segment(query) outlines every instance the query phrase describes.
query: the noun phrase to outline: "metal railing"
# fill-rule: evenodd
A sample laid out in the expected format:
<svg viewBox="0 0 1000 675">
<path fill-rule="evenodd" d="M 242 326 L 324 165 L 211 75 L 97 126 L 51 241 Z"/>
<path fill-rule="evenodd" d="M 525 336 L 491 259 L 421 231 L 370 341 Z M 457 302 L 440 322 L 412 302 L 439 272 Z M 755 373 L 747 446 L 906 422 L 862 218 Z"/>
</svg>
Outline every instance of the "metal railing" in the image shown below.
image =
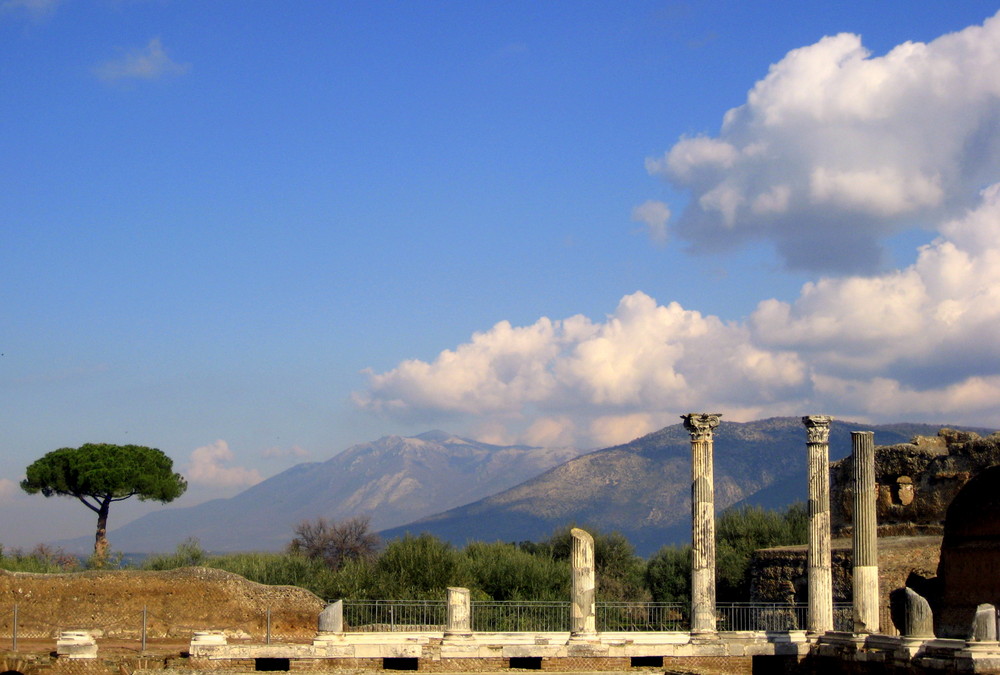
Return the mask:
<svg viewBox="0 0 1000 675">
<path fill-rule="evenodd" d="M 227 627 L 213 625 L 181 625 L 167 617 L 151 612 L 116 612 L 110 609 L 96 614 L 89 610 L 77 616 L 68 610 L 55 619 L 30 603 L 0 607 L 0 640 L 8 640 L 15 652 L 18 648 L 18 640 L 55 639 L 63 629 L 88 629 L 99 637 L 140 643 L 144 652 L 147 640 L 188 640 L 194 631 Z M 444 631 L 447 619 L 447 604 L 444 600 L 366 601 L 346 600 L 343 605 L 345 631 L 352 632 Z M 569 632 L 571 603 L 565 601 L 471 601 L 471 629 L 477 632 Z M 689 604 L 644 602 L 596 602 L 596 629 L 603 632 L 664 632 L 687 631 L 691 625 Z M 717 603 L 717 630 L 722 631 L 781 631 L 806 629 L 807 605 L 776 603 Z M 241 618 L 229 628 L 238 629 L 230 639 L 270 642 L 308 642 L 315 634 L 316 620 L 300 613 L 265 610 Z M 836 603 L 834 607 L 834 630 L 849 632 L 853 630 L 853 611 L 850 603 Z M 881 633 L 896 634 L 887 608 L 883 607 Z"/>
<path fill-rule="evenodd" d="M 485 632 L 562 632 L 570 630 L 570 603 L 563 601 L 472 601 L 471 606 L 472 627 L 474 631 Z"/>
<path fill-rule="evenodd" d="M 406 600 L 402 601 L 344 601 L 344 620 L 345 630 L 353 632 L 441 631 L 445 628 L 447 613 L 447 605 L 446 601 L 428 600 Z"/>
<path fill-rule="evenodd" d="M 632 631 L 665 631 L 670 632 L 687 630 L 690 624 L 690 605 L 681 603 L 629 602 L 597 602 L 596 607 L 596 624 L 599 631 L 615 632 Z"/>
<path fill-rule="evenodd" d="M 441 631 L 445 629 L 447 609 L 445 601 L 349 601 L 344 601 L 344 621 L 347 632 Z M 570 603 L 563 601 L 471 601 L 471 630 L 478 632 L 566 632 L 570 630 Z M 596 629 L 603 632 L 664 632 L 687 631 L 690 627 L 690 604 L 677 603 L 634 602 L 596 602 Z M 775 631 L 804 630 L 807 626 L 807 605 L 803 603 L 716 603 L 717 631 Z M 834 630 L 851 631 L 853 627 L 852 605 L 837 603 L 834 607 Z M 882 628 L 887 633 L 891 622 Z"/>
</svg>

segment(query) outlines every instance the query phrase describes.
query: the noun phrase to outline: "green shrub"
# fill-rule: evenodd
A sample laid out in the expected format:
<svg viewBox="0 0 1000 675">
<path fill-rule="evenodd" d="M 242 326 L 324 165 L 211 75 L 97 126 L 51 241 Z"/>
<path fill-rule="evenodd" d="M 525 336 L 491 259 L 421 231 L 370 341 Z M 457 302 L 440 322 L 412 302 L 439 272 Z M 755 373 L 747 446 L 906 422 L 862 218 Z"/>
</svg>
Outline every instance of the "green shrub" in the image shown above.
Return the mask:
<svg viewBox="0 0 1000 675">
<path fill-rule="evenodd" d="M 494 543 L 472 542 L 466 546 L 464 552 L 473 581 L 474 590 L 480 591 L 483 597 L 495 600 L 563 600 L 569 597 L 570 571 L 568 562 L 541 555 L 534 555 L 510 543 Z"/>
</svg>

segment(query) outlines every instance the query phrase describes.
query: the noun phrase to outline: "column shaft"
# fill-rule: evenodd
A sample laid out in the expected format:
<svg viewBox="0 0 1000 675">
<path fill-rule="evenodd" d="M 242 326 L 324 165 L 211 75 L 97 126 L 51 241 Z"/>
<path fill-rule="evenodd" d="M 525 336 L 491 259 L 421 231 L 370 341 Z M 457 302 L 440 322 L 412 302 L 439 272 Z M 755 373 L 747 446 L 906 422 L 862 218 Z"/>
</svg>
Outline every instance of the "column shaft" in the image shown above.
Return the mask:
<svg viewBox="0 0 1000 675">
<path fill-rule="evenodd" d="M 590 534 L 580 528 L 572 528 L 571 533 L 572 540 L 571 561 L 572 582 L 571 631 L 573 636 L 592 634 L 596 632 L 596 591 L 594 541 Z"/>
<path fill-rule="evenodd" d="M 808 555 L 808 604 L 807 629 L 814 633 L 823 633 L 834 629 L 833 613 L 829 482 L 829 434 L 832 417 L 823 415 L 814 415 L 801 418 L 807 430 L 808 476 L 808 506 L 809 528 Z"/>
<path fill-rule="evenodd" d="M 448 587 L 447 592 L 447 622 L 445 630 L 445 637 L 460 636 L 466 636 L 471 635 L 471 594 L 469 589 L 460 587 Z"/>
<path fill-rule="evenodd" d="M 716 631 L 715 509 L 714 504 L 713 441 L 713 431 L 721 422 L 721 414 L 693 413 L 682 416 L 685 427 L 691 435 L 692 457 L 692 593 L 691 628 L 692 633 L 711 633 Z"/>
<path fill-rule="evenodd" d="M 875 633 L 879 631 L 879 609 L 875 472 L 874 453 L 874 432 L 852 432 L 852 458 L 854 475 L 853 572 L 853 592 L 854 632 L 859 633 Z"/>
</svg>

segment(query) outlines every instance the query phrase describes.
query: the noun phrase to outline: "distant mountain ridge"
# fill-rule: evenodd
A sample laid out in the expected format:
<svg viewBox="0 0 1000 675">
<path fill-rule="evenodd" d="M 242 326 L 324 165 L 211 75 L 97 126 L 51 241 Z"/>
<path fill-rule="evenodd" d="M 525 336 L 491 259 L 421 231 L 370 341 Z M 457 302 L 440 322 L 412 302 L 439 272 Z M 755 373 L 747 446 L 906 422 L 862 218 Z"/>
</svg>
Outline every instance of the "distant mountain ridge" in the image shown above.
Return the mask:
<svg viewBox="0 0 1000 675">
<path fill-rule="evenodd" d="M 548 448 L 490 445 L 435 430 L 414 437 L 386 436 L 378 440 L 352 446 L 327 461 L 299 464 L 230 498 L 213 500 L 196 506 L 155 511 L 108 533 L 113 549 L 132 553 L 170 551 L 188 537 L 197 537 L 203 546 L 211 551 L 280 550 L 292 538 L 294 526 L 303 520 L 323 517 L 336 520 L 358 515 L 369 515 L 373 529 L 389 528 L 478 499 L 519 483 L 580 454 L 581 450 L 570 448 Z M 89 537 L 58 543 L 70 550 L 88 550 L 93 540 Z"/>
<path fill-rule="evenodd" d="M 572 523 L 625 534 L 641 554 L 646 556 L 665 544 L 682 543 L 690 540 L 690 434 L 678 423 L 625 444 L 582 455 L 508 490 L 382 533 L 387 539 L 408 533 L 428 532 L 461 546 L 468 540 L 503 541 L 537 540 L 551 534 L 557 528 Z M 806 433 L 799 417 L 783 417 L 744 423 L 722 422 L 714 434 L 715 499 L 718 510 L 742 503 L 778 508 L 806 498 Z M 830 456 L 833 461 L 850 454 L 850 431 L 873 430 L 878 446 L 906 442 L 915 435 L 935 435 L 941 426 L 924 424 L 871 425 L 835 420 L 830 429 Z M 990 430 L 969 429 L 986 434 Z"/>
</svg>

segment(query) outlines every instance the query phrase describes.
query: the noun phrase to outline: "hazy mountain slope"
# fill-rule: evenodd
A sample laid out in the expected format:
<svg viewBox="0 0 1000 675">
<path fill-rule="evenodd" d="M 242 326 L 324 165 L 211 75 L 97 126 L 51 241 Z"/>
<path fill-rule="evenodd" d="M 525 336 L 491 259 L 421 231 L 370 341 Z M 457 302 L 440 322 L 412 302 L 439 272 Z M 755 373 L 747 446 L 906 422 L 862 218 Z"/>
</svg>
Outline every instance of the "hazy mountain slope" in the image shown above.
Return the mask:
<svg viewBox="0 0 1000 675">
<path fill-rule="evenodd" d="M 679 423 L 626 444 L 582 455 L 510 489 L 478 501 L 383 532 L 385 538 L 427 531 L 458 544 L 474 539 L 515 541 L 545 537 L 558 527 L 571 523 L 594 526 L 604 531 L 618 530 L 627 535 L 640 553 L 649 554 L 663 544 L 689 540 L 690 516 L 690 436 Z M 805 498 L 806 436 L 800 418 L 775 418 L 747 423 L 723 422 L 715 433 L 715 494 L 719 510 L 741 502 L 754 503 L 755 494 L 768 508 L 777 508 Z M 850 431 L 875 430 L 878 445 L 908 441 L 914 434 L 935 435 L 939 425 L 901 424 L 877 426 L 835 421 L 831 430 L 831 460 L 850 454 Z"/>
<path fill-rule="evenodd" d="M 321 516 L 336 519 L 369 514 L 374 529 L 387 528 L 475 500 L 517 484 L 581 453 L 574 448 L 547 449 L 524 446 L 493 446 L 435 431 L 411 438 L 392 436 L 353 446 L 325 462 L 299 464 L 228 499 L 221 499 L 186 508 L 164 509 L 144 516 L 108 534 L 114 550 L 133 552 L 168 551 L 188 537 L 197 537 L 205 548 L 216 551 L 281 549 L 291 537 L 295 523 Z M 72 549 L 92 546 L 88 538 L 62 543 Z"/>
</svg>

